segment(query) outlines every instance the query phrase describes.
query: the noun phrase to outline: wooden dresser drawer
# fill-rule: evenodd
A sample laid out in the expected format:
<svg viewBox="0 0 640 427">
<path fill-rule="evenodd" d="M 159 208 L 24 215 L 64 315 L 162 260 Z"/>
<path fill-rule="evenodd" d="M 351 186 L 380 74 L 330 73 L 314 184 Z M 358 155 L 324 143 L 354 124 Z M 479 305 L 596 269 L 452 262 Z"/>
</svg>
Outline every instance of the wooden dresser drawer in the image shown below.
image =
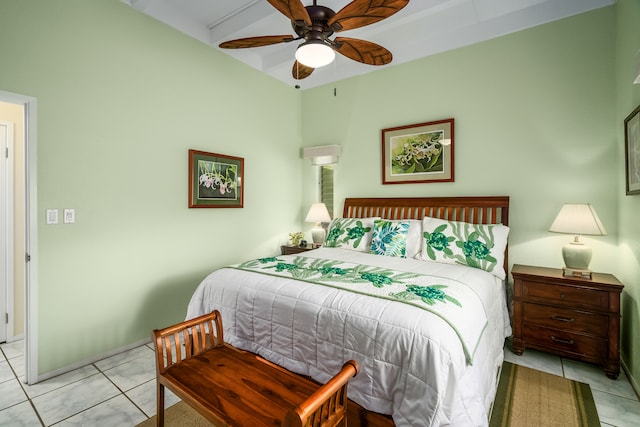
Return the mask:
<svg viewBox="0 0 640 427">
<path fill-rule="evenodd" d="M 608 307 L 608 292 L 584 288 L 579 288 L 554 284 L 548 284 L 524 281 L 523 286 L 523 297 L 525 300 L 569 306 L 573 308 L 584 308 L 597 309 L 606 311 Z"/>
<path fill-rule="evenodd" d="M 524 322 L 537 325 L 563 330 L 591 334 L 599 337 L 606 338 L 608 334 L 608 316 L 596 313 L 576 310 L 572 310 L 567 308 L 557 307 L 528 303 L 524 303 Z"/>
<path fill-rule="evenodd" d="M 530 324 L 526 324 L 524 334 L 524 338 L 526 342 L 558 351 L 565 352 L 595 361 L 600 361 L 605 360 L 607 345 L 606 340 L 599 338 L 553 329 Z"/>
</svg>

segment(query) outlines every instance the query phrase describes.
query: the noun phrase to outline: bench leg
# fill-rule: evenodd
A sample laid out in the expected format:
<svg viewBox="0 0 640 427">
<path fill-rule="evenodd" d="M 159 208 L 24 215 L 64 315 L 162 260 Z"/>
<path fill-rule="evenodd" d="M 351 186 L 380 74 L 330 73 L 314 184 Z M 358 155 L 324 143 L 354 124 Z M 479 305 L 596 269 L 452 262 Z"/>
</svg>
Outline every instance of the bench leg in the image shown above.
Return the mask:
<svg viewBox="0 0 640 427">
<path fill-rule="evenodd" d="M 157 411 L 156 418 L 157 424 L 156 422 L 157 427 L 164 427 L 164 397 L 165 387 L 157 380 Z"/>
</svg>

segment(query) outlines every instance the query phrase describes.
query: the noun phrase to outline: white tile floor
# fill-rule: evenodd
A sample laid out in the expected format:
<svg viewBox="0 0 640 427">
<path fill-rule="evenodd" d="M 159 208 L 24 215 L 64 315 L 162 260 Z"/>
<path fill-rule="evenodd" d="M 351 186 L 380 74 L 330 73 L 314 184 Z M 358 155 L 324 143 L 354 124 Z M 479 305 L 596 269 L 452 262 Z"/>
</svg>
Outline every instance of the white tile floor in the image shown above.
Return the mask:
<svg viewBox="0 0 640 427">
<path fill-rule="evenodd" d="M 133 427 L 156 413 L 155 393 L 155 362 L 153 349 L 151 344 L 141 346 L 31 386 L 24 384 L 21 380 L 24 370 L 23 341 L 0 345 L 0 426 L 85 426 L 100 427 L 104 426 Z M 179 399 L 167 391 L 165 406 L 175 404 Z"/>
<path fill-rule="evenodd" d="M 139 347 L 31 386 L 26 385 L 20 381 L 24 371 L 23 342 L 0 344 L 0 426 L 53 426 L 132 427 L 155 414 L 155 360 L 151 344 Z M 622 427 L 640 425 L 640 403 L 624 373 L 615 381 L 608 379 L 600 368 L 532 350 L 526 350 L 522 356 L 515 356 L 507 346 L 505 350 L 505 360 L 518 364 L 590 384 L 603 427 L 611 426 Z M 170 406 L 179 400 L 169 392 L 166 398 L 166 406 Z"/>
</svg>

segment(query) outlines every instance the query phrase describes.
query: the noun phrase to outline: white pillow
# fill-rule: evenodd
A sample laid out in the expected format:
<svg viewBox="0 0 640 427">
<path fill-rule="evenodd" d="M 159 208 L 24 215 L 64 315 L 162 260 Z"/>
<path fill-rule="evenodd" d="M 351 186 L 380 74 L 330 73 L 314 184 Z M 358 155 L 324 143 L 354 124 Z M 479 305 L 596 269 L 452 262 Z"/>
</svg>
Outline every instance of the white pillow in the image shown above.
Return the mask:
<svg viewBox="0 0 640 427">
<path fill-rule="evenodd" d="M 373 217 L 369 218 L 335 218 L 331 223 L 328 229 L 327 237 L 324 244 L 325 247 L 331 247 L 347 249 L 364 252 L 369 252 L 371 245 L 371 241 L 373 233 L 374 221 L 380 217 Z"/>
<path fill-rule="evenodd" d="M 409 223 L 409 231 L 407 235 L 406 242 L 406 258 L 415 258 L 420 254 L 422 247 L 422 220 L 416 220 L 410 219 L 412 220 L 401 220 Z"/>
<path fill-rule="evenodd" d="M 432 261 L 450 264 L 460 264 L 485 270 L 504 280 L 506 276 L 504 268 L 504 256 L 509 232 L 509 228 L 501 224 L 475 224 L 453 221 L 449 221 L 428 217 L 424 217 L 422 225 L 423 232 L 422 245 L 422 251 L 418 258 L 427 261 Z"/>
</svg>

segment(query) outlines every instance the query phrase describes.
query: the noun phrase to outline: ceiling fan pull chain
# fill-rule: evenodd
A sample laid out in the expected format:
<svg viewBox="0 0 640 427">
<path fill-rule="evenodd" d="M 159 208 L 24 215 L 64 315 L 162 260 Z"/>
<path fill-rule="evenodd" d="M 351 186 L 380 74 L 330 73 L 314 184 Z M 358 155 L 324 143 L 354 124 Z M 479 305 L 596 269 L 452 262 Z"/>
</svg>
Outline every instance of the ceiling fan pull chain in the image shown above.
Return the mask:
<svg viewBox="0 0 640 427">
<path fill-rule="evenodd" d="M 337 71 L 337 61 L 334 61 L 333 64 L 334 82 L 336 81 Z M 337 95 L 337 89 L 334 83 L 334 97 L 338 96 Z"/>
</svg>

